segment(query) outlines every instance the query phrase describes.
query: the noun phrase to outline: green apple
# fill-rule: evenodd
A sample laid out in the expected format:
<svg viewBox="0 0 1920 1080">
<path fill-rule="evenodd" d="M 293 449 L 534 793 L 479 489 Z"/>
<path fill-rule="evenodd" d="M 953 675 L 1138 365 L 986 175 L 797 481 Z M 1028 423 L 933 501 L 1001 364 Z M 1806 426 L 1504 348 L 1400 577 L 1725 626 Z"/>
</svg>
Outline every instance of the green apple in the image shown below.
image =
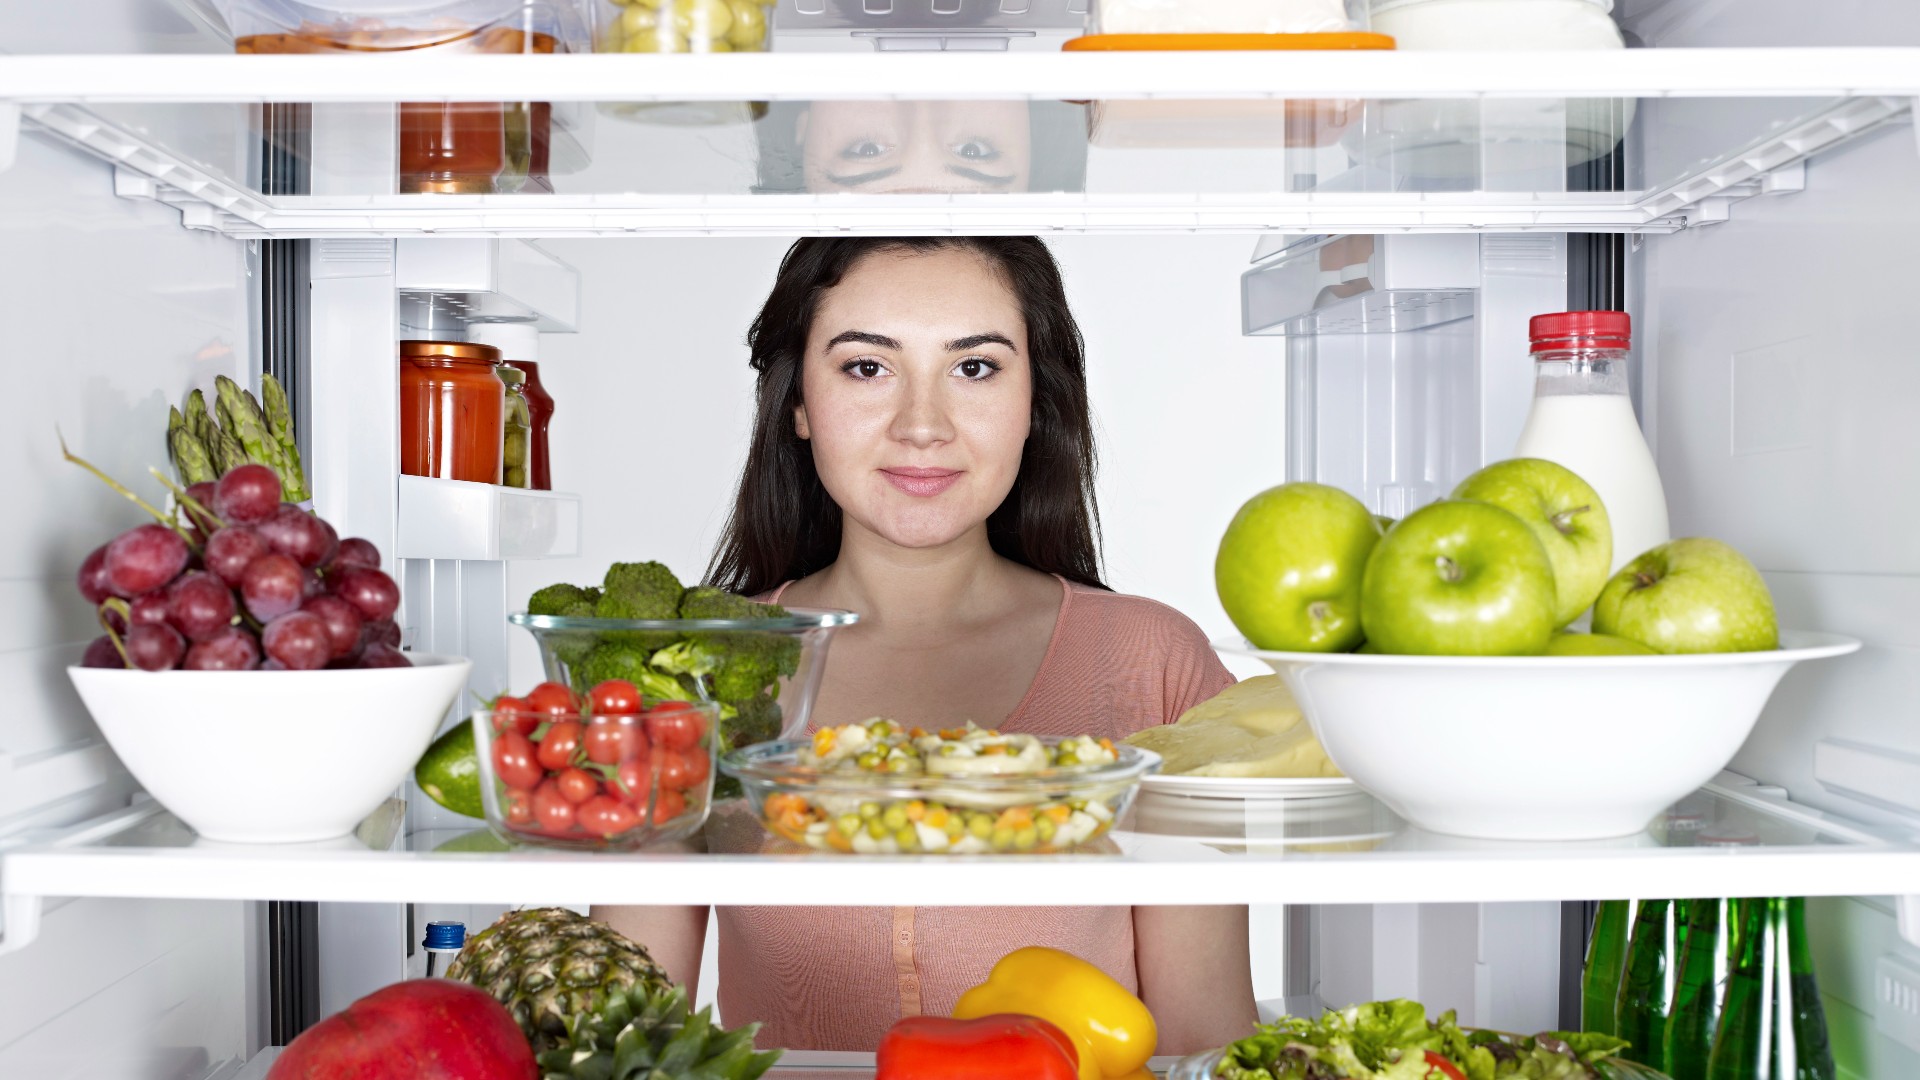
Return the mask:
<svg viewBox="0 0 1920 1080">
<path fill-rule="evenodd" d="M 1560 632 L 1553 635 L 1547 647 L 1546 655 L 1564 657 L 1591 656 L 1656 655 L 1653 649 L 1627 639 L 1605 634 Z"/>
<path fill-rule="evenodd" d="M 1382 534 L 1364 504 L 1337 488 L 1299 481 L 1264 491 L 1243 505 L 1226 529 L 1216 558 L 1215 575 L 1219 598 L 1233 623 L 1257 649 L 1338 653 L 1355 648 L 1362 640 L 1359 609 L 1362 577 L 1367 559 Z"/>
<path fill-rule="evenodd" d="M 1428 505 L 1404 518 L 1383 538 L 1368 560 L 1362 592 L 1361 619 L 1367 639 L 1383 653 L 1438 655 L 1536 655 L 1544 653 L 1555 626 L 1555 583 L 1550 559 L 1529 526 L 1510 512 L 1485 502 L 1449 500 Z"/>
<path fill-rule="evenodd" d="M 1592 604 L 1606 583 L 1613 563 L 1612 536 L 1609 516 L 1598 494 L 1578 475 L 1558 463 L 1536 458 L 1516 458 L 1489 465 L 1466 478 L 1452 493 L 1452 498 L 1473 500 L 1494 504 L 1516 515 L 1532 529 L 1546 551 L 1554 571 L 1556 586 L 1556 626 L 1567 626 Z"/>
<path fill-rule="evenodd" d="M 1763 651 L 1778 648 L 1778 623 L 1769 589 L 1757 568 L 1732 546 L 1711 538 L 1681 538 L 1653 548 L 1626 564 L 1605 586 L 1594 606 L 1593 631 L 1621 636 L 1666 654 Z"/>
</svg>

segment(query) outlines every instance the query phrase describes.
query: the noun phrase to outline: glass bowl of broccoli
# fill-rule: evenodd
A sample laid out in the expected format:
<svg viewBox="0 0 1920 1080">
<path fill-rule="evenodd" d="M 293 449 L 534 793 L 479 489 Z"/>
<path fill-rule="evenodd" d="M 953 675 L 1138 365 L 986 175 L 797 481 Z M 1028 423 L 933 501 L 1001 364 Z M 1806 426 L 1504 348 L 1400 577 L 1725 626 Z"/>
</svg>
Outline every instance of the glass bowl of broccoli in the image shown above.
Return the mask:
<svg viewBox="0 0 1920 1080">
<path fill-rule="evenodd" d="M 835 630 L 858 621 L 857 613 L 826 609 L 792 609 L 763 604 L 708 586 L 684 587 L 664 564 L 614 563 L 599 586 L 550 585 L 531 595 L 526 611 L 509 614 L 509 622 L 534 634 L 547 677 L 584 693 L 606 679 L 624 679 L 636 685 L 649 706 L 664 699 L 715 703 L 720 714 L 720 752 L 804 734 L 823 673 L 827 649 Z"/>
</svg>

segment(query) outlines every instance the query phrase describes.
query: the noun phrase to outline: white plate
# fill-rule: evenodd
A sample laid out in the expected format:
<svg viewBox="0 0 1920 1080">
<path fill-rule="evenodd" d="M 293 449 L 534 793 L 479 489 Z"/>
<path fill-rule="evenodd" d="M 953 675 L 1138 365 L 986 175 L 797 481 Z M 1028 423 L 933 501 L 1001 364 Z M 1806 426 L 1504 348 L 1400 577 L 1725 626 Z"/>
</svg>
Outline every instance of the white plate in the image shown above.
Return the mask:
<svg viewBox="0 0 1920 1080">
<path fill-rule="evenodd" d="M 1355 794 L 1359 790 L 1352 779 L 1346 777 L 1286 778 L 1252 778 L 1151 774 L 1141 779 L 1142 790 L 1188 797 L 1253 801 L 1330 798 Z"/>
</svg>

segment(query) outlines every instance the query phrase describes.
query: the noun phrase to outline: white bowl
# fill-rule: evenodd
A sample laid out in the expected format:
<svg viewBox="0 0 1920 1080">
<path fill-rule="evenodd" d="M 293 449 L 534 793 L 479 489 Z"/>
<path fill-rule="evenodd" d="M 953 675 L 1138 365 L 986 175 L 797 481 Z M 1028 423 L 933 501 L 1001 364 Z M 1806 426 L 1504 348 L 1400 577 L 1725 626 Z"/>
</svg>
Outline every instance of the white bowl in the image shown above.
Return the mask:
<svg viewBox="0 0 1920 1080">
<path fill-rule="evenodd" d="M 1624 836 L 1641 831 L 1663 810 L 1713 777 L 1739 751 L 1780 678 L 1797 662 L 1852 653 L 1861 642 L 1831 633 L 1785 632 L 1781 649 L 1763 652 L 1673 656 L 1535 657 L 1458 657 L 1268 652 L 1222 643 L 1215 648 L 1264 660 L 1285 680 L 1336 767 L 1409 821 L 1431 832 L 1488 839 L 1577 840 Z"/>
<path fill-rule="evenodd" d="M 147 792 L 204 838 L 229 842 L 303 842 L 346 836 L 400 786 L 423 753 L 464 684 L 471 665 L 465 658 L 409 654 L 413 667 L 354 670 L 148 673 L 144 671 L 69 667 L 71 681 L 112 748 Z"/>
</svg>

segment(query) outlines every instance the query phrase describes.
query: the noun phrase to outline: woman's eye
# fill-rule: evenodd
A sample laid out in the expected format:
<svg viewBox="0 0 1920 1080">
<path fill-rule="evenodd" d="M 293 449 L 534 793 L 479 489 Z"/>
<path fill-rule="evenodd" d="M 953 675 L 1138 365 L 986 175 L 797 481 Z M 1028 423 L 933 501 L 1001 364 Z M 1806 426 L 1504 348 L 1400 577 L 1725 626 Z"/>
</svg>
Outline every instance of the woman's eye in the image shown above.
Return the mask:
<svg viewBox="0 0 1920 1080">
<path fill-rule="evenodd" d="M 877 158 L 885 153 L 887 148 L 876 141 L 869 139 L 862 139 L 850 143 L 843 148 L 841 156 L 848 159 Z"/>
<path fill-rule="evenodd" d="M 879 377 L 886 370 L 879 362 L 869 359 L 857 359 L 848 362 L 842 366 L 842 371 L 858 379 L 871 379 Z"/>
<path fill-rule="evenodd" d="M 963 378 L 975 381 L 985 380 L 1000 369 L 1000 365 L 988 359 L 975 357 L 971 357 L 961 361 L 955 369 Z"/>
<path fill-rule="evenodd" d="M 1001 156 L 1000 152 L 992 142 L 982 139 L 969 139 L 953 146 L 952 151 L 956 156 L 965 159 L 980 161 L 989 161 L 996 160 Z"/>
</svg>

